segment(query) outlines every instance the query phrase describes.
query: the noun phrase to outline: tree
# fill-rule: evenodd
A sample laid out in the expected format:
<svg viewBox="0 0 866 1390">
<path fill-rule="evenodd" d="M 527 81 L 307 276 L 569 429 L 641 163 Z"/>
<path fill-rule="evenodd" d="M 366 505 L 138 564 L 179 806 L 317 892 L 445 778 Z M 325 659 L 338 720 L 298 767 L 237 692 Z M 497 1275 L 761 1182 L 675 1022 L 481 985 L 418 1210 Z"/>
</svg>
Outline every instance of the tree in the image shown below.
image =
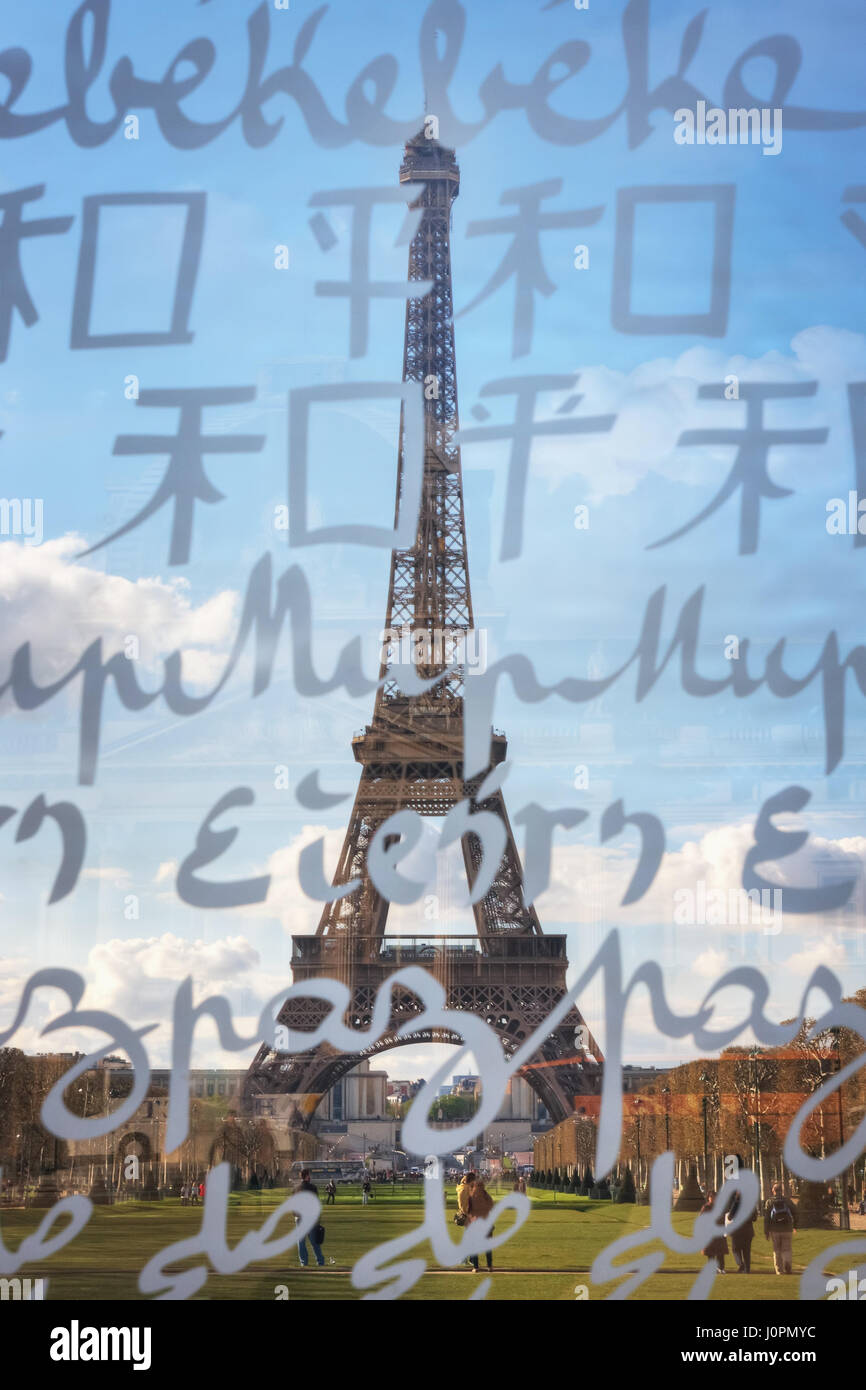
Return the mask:
<svg viewBox="0 0 866 1390">
<path fill-rule="evenodd" d="M 731 1114 L 726 1116 L 726 1121 L 733 1119 L 731 1152 L 750 1147 L 753 1155 L 753 1167 L 759 1179 L 761 1193 L 766 1192 L 765 1159 L 780 1156 L 786 1125 L 779 1097 L 780 1063 L 774 1055 L 763 1050 L 731 1047 L 725 1050 L 721 1057 L 725 1068 L 726 1091 L 729 1087 L 734 1101 Z"/>
<path fill-rule="evenodd" d="M 801 1229 L 818 1228 L 829 1228 L 833 1226 L 834 1199 L 826 1184 L 807 1182 L 801 1182 L 797 1205 L 797 1224 Z"/>
<path fill-rule="evenodd" d="M 275 1149 L 272 1135 L 266 1123 L 261 1120 L 239 1119 L 231 1116 L 219 1127 L 212 1149 L 213 1161 L 227 1161 L 239 1170 L 247 1184 L 256 1173 L 257 1167 L 273 1168 L 275 1161 Z"/>
<path fill-rule="evenodd" d="M 635 1184 L 631 1168 L 627 1165 L 621 1182 L 618 1186 L 615 1199 L 616 1203 L 627 1203 L 634 1204 L 636 1200 Z"/>
<path fill-rule="evenodd" d="M 429 1113 L 429 1118 L 434 1121 L 440 1118 L 444 1121 L 453 1121 L 467 1119 L 475 1113 L 477 1106 L 473 1097 L 469 1097 L 457 1095 L 447 1095 L 437 1099 L 433 1104 Z"/>
<path fill-rule="evenodd" d="M 28 1111 L 29 1059 L 18 1048 L 0 1048 L 0 1163 L 8 1172 L 20 1154 L 20 1132 Z"/>
</svg>

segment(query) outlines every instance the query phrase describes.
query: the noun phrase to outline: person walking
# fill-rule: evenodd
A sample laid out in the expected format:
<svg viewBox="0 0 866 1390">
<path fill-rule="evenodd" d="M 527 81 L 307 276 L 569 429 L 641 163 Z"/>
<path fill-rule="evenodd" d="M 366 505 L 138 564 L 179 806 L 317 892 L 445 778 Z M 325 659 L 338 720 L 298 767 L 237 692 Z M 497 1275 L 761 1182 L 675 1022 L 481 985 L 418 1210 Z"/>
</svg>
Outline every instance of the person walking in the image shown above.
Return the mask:
<svg viewBox="0 0 866 1390">
<path fill-rule="evenodd" d="M 702 1252 L 709 1260 L 715 1259 L 720 1274 L 725 1274 L 725 1258 L 728 1252 L 728 1246 L 726 1237 L 720 1233 L 712 1237 Z M 710 1212 L 714 1210 L 716 1194 L 714 1190 L 707 1188 L 705 1201 L 700 1213 Z"/>
<path fill-rule="evenodd" d="M 754 1236 L 754 1223 L 757 1218 L 756 1208 L 737 1229 L 730 1232 L 731 1250 L 734 1256 L 738 1272 L 751 1273 L 751 1247 Z M 743 1195 L 739 1192 L 735 1192 L 725 1214 L 725 1227 L 732 1226 L 741 1206 Z"/>
<path fill-rule="evenodd" d="M 772 1243 L 775 1273 L 779 1275 L 792 1273 L 793 1238 L 796 1233 L 796 1209 L 790 1199 L 783 1195 L 781 1184 L 775 1183 L 772 1187 L 770 1199 L 766 1203 L 764 1213 L 764 1234 Z"/>
<path fill-rule="evenodd" d="M 299 1261 L 302 1267 L 307 1269 L 308 1261 L 307 1239 L 309 1239 L 317 1265 L 321 1268 L 325 1263 L 321 1247 L 321 1240 L 324 1234 L 324 1229 L 318 1222 L 307 1237 L 300 1239 L 298 1246 Z M 310 1170 L 304 1169 L 301 1174 L 301 1182 L 295 1191 L 302 1192 L 310 1192 L 318 1198 L 318 1190 L 316 1186 L 310 1179 Z"/>
<path fill-rule="evenodd" d="M 471 1170 L 463 1175 L 457 1186 L 456 1192 L 458 1208 L 458 1215 L 454 1217 L 457 1224 L 464 1227 L 470 1223 L 470 1199 L 472 1186 L 476 1177 L 475 1172 Z M 470 1265 L 470 1260 L 468 1256 L 463 1262 L 466 1266 Z"/>
<path fill-rule="evenodd" d="M 326 1188 L 326 1205 L 335 1205 L 336 1187 L 336 1183 L 332 1177 L 328 1182 Z"/>
<path fill-rule="evenodd" d="M 493 1208 L 494 1202 L 487 1190 L 481 1177 L 477 1176 L 470 1186 L 469 1197 L 469 1220 L 470 1224 L 478 1220 L 486 1218 Z M 477 1255 L 469 1255 L 469 1262 L 476 1274 L 479 1269 L 479 1259 Z M 492 1250 L 485 1251 L 487 1270 L 492 1271 Z M 491 1227 L 489 1234 L 493 1234 L 495 1228 Z"/>
<path fill-rule="evenodd" d="M 464 1224 L 468 1224 L 469 1216 L 469 1206 L 471 1190 L 472 1185 L 475 1181 L 476 1175 L 474 1171 L 470 1171 L 465 1173 L 457 1187 L 457 1200 L 459 1212 L 465 1219 Z"/>
<path fill-rule="evenodd" d="M 371 1185 L 369 1173 L 365 1173 L 362 1183 L 362 1204 L 367 1205 L 369 1200 Z"/>
</svg>

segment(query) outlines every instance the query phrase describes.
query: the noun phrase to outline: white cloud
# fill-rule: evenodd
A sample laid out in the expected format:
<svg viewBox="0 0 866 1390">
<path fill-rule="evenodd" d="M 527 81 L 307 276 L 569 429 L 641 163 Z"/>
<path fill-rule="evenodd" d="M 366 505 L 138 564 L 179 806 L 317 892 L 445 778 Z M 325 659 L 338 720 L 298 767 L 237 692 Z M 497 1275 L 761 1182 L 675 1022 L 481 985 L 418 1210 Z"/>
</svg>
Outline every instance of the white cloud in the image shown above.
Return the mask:
<svg viewBox="0 0 866 1390">
<path fill-rule="evenodd" d="M 707 948 L 695 958 L 690 968 L 692 973 L 703 979 L 716 979 L 724 973 L 729 964 L 727 956 L 724 952 L 711 948 Z"/>
<path fill-rule="evenodd" d="M 125 1018 L 162 1018 L 167 1016 L 169 1004 L 179 982 L 188 976 L 192 977 L 196 991 L 225 992 L 236 987 L 239 977 L 249 974 L 259 962 L 259 952 L 242 936 L 225 938 L 214 941 L 193 940 L 166 933 L 159 937 L 122 939 L 116 938 L 91 948 L 85 972 L 88 1006 L 105 1008 Z"/>
<path fill-rule="evenodd" d="M 288 969 L 282 976 L 262 970 L 258 950 L 242 935 L 207 941 L 165 933 L 160 936 L 110 940 L 94 946 L 78 970 L 87 984 L 80 1008 L 105 1010 L 135 1028 L 155 1023 L 157 1027 L 143 1041 L 152 1063 L 165 1065 L 170 1055 L 172 1005 L 179 983 L 192 976 L 194 1004 L 211 995 L 222 995 L 229 1001 L 235 1030 L 242 1036 L 252 1036 L 262 1006 L 268 997 L 292 982 Z M 92 1051 L 104 1042 L 104 1033 L 71 1027 L 40 1038 L 40 1031 L 46 1022 L 68 1009 L 68 1001 L 59 991 L 38 990 L 25 1022 L 8 1044 L 26 1051 Z M 0 1028 L 9 1027 L 18 1005 L 25 980 L 39 966 L 35 960 L 0 958 Z M 257 1044 L 236 1052 L 222 1051 L 214 1025 L 206 1019 L 196 1031 L 194 1065 L 221 1065 L 242 1068 L 248 1065 Z"/>
<path fill-rule="evenodd" d="M 123 650 L 128 637 L 138 638 L 140 667 L 147 673 L 155 671 L 160 657 L 178 648 L 182 652 L 184 678 L 192 685 L 209 685 L 220 676 L 234 634 L 238 594 L 223 590 L 195 607 L 189 597 L 189 582 L 183 577 L 126 579 L 91 567 L 92 562 L 75 562 L 87 545 L 80 537 L 70 534 L 35 547 L 7 540 L 0 547 L 0 600 L 3 606 L 3 623 L 0 632 L 0 669 L 7 668 L 15 651 L 25 642 L 32 642 L 34 677 L 44 684 L 65 674 L 94 640 L 102 638 L 104 657 Z"/>
<path fill-rule="evenodd" d="M 263 869 L 257 869 L 255 873 L 270 873 L 272 882 L 265 903 L 248 905 L 238 909 L 239 914 L 248 918 L 277 918 L 288 932 L 298 934 L 314 932 L 325 904 L 313 900 L 304 894 L 299 884 L 299 855 L 303 848 L 324 836 L 323 871 L 325 880 L 330 883 L 337 863 L 344 836 L 343 829 L 327 829 L 323 826 L 307 825 L 289 843 L 272 853 Z"/>
<path fill-rule="evenodd" d="M 786 969 L 798 976 L 808 977 L 814 970 L 823 965 L 835 971 L 842 969 L 847 965 L 847 953 L 844 944 L 830 935 L 819 940 L 811 941 L 800 950 L 789 957 L 785 964 Z"/>
<path fill-rule="evenodd" d="M 827 401 L 824 388 L 835 389 L 866 374 L 866 336 L 826 326 L 814 326 L 793 337 L 790 355 L 773 350 L 758 358 L 727 354 L 708 346 L 691 347 L 675 359 L 666 357 L 643 362 L 627 373 L 600 366 L 580 367 L 576 391 L 583 400 L 564 417 L 570 420 L 611 413 L 617 417 L 609 432 L 535 438 L 532 447 L 532 476 L 547 480 L 551 488 L 577 475 L 584 480 L 586 501 L 597 502 L 606 497 L 629 494 L 649 472 L 686 484 L 707 484 L 707 458 L 733 459 L 731 446 L 677 447 L 684 430 L 730 424 L 730 403 L 698 400 L 699 385 L 720 382 L 732 374 L 741 382 L 819 382 L 816 397 L 788 403 L 787 409 L 796 413 L 796 426 L 833 424 L 832 413 L 845 407 Z M 503 445 L 470 442 L 468 467 L 491 467 L 500 465 Z M 787 462 L 802 472 L 801 450 L 794 445 L 773 447 L 773 476 L 783 479 Z M 574 392 L 542 395 L 536 406 L 537 422 L 564 419 L 556 414 Z M 832 430 L 828 446 L 812 446 L 819 477 L 824 448 L 834 444 Z M 735 406 L 737 426 L 745 422 L 745 406 Z"/>
<path fill-rule="evenodd" d="M 668 848 L 651 887 L 639 901 L 625 908 L 620 906 L 638 862 L 636 848 L 626 842 L 621 847 L 579 842 L 553 846 L 549 886 L 535 904 L 547 930 L 555 924 L 642 926 L 675 926 L 676 892 L 703 884 L 707 891 L 741 889 L 743 861 L 754 843 L 754 822 L 750 819 L 731 825 L 695 826 L 696 835 L 674 850 Z M 856 912 L 843 923 L 833 915 L 785 914 L 785 930 L 831 924 L 838 930 L 853 930 L 864 915 L 864 870 L 866 866 L 866 837 L 854 836 L 832 839 L 811 834 L 805 846 L 787 858 L 759 866 L 759 873 L 778 886 L 814 887 L 828 870 L 833 880 L 849 875 L 857 881 L 852 900 Z M 267 901 L 236 909 L 244 918 L 278 919 L 288 933 L 315 932 L 324 905 L 307 897 L 300 887 L 298 870 L 300 850 L 324 836 L 323 873 L 330 883 L 342 847 L 344 830 L 308 824 L 289 844 L 275 851 L 255 872 L 272 875 Z M 434 856 L 437 829 L 425 822 L 422 842 L 401 864 L 401 874 L 426 884 L 421 898 L 409 907 L 389 906 L 388 931 L 425 932 L 425 893 L 446 894 L 430 932 L 473 930 L 459 845 Z M 176 863 L 161 864 L 156 881 L 174 876 Z M 776 820 L 780 829 L 799 828 L 795 817 Z M 735 921 L 713 929 L 741 932 L 744 925 Z M 763 934 L 764 923 L 757 919 L 745 927 Z M 690 827 L 679 827 L 687 835 Z"/>
<path fill-rule="evenodd" d="M 128 870 L 122 867 L 105 867 L 90 867 L 82 869 L 82 878 L 95 880 L 112 882 L 116 886 L 130 882 L 130 874 Z"/>
<path fill-rule="evenodd" d="M 20 999 L 23 984 L 31 972 L 31 968 L 23 957 L 0 956 L 0 1016 L 4 1020 L 0 1028 L 8 1027 Z"/>
<path fill-rule="evenodd" d="M 678 890 L 696 891 L 701 882 L 707 893 L 741 889 L 744 859 L 754 844 L 754 822 L 746 819 L 738 824 L 701 828 L 697 836 L 665 854 L 651 887 L 639 901 L 626 908 L 619 906 L 638 861 L 634 851 L 586 844 L 558 845 L 553 850 L 550 886 L 537 902 L 543 922 L 616 923 L 625 926 L 674 924 Z M 864 868 L 866 864 L 866 837 L 854 836 L 833 839 L 811 834 L 806 844 L 793 855 L 757 866 L 762 877 L 778 887 L 815 887 L 825 875 L 836 882 L 843 877 L 855 878 L 853 918 L 845 919 L 850 930 L 861 924 L 864 916 Z M 789 911 L 784 915 L 785 931 L 830 924 L 839 929 L 839 919 L 832 915 L 795 914 Z M 774 822 L 782 830 L 801 827 L 795 818 L 780 817 Z M 744 929 L 735 920 L 727 926 L 715 926 L 716 931 Z M 762 933 L 765 925 L 757 920 L 745 928 Z"/>
</svg>

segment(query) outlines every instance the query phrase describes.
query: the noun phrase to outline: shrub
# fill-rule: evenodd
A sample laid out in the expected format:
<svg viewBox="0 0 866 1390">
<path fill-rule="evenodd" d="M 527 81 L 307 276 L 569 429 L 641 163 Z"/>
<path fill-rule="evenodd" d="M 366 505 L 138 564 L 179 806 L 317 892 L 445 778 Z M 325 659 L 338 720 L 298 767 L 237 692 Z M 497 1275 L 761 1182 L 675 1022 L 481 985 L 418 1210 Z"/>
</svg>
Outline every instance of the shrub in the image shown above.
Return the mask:
<svg viewBox="0 0 866 1390">
<path fill-rule="evenodd" d="M 813 1228 L 826 1229 L 835 1225 L 832 1215 L 834 1208 L 834 1198 L 827 1190 L 826 1184 L 807 1182 L 802 1182 L 797 1203 L 795 1205 L 796 1216 L 795 1224 L 802 1229 Z"/>
<path fill-rule="evenodd" d="M 634 1204 L 636 1201 L 636 1194 L 634 1180 L 630 1167 L 627 1167 L 624 1174 L 621 1182 L 618 1186 L 614 1200 L 619 1203 L 629 1203 Z"/>
</svg>

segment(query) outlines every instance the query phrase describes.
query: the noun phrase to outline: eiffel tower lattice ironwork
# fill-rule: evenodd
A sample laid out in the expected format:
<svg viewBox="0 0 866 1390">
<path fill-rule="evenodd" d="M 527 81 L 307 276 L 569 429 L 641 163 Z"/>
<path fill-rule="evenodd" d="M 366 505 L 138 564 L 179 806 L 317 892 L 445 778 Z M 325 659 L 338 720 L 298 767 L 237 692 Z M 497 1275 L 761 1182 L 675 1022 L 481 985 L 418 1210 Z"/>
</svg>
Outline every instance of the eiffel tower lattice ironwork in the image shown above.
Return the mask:
<svg viewBox="0 0 866 1390">
<path fill-rule="evenodd" d="M 420 187 L 411 207 L 421 211 L 409 254 L 409 280 L 433 282 L 430 293 L 406 300 L 403 379 L 425 385 L 423 481 L 417 531 L 412 548 L 392 551 L 386 625 L 396 640 L 384 649 L 372 721 L 351 743 L 362 772 L 333 884 L 360 879 L 359 889 L 326 905 L 315 936 L 293 936 L 292 970 L 295 983 L 323 976 L 342 980 L 351 989 L 350 1026 L 367 1027 L 375 997 L 394 971 L 409 963 L 426 967 L 445 987 L 449 1008 L 472 1011 L 493 1026 L 509 1055 L 542 1023 L 566 990 L 566 937 L 543 935 L 535 908 L 524 903 L 522 870 L 501 790 L 478 802 L 475 797 L 489 771 L 506 758 L 506 737 L 492 730 L 490 766 L 468 781 L 462 776 L 464 664 L 453 665 L 455 651 L 464 658 L 474 627 L 468 570 L 460 457 L 450 254 L 451 207 L 460 187 L 455 153 L 421 131 L 406 144 L 399 181 Z M 424 816 L 442 817 L 468 796 L 473 811 L 493 811 L 506 828 L 505 849 L 488 892 L 473 907 L 477 935 L 406 937 L 385 934 L 389 903 L 379 895 L 367 872 L 367 853 L 375 832 L 391 814 L 409 808 Z M 431 1041 L 429 1033 L 395 1034 L 421 1006 L 410 992 L 393 988 L 390 1030 L 376 1045 L 345 1054 L 325 1045 L 291 1057 L 263 1044 L 249 1071 L 244 1096 L 291 1094 L 311 1098 L 305 1108 L 308 1122 L 317 1100 L 361 1060 L 403 1044 Z M 575 1006 L 546 1039 L 525 1075 L 556 1121 L 573 1112 L 575 1095 L 597 1092 L 603 1058 Z M 406 695 L 390 677 L 401 634 L 409 634 L 419 675 L 432 683 L 423 694 Z M 278 1022 L 293 1030 L 312 1031 L 330 1007 L 317 999 L 292 997 L 282 1008 Z M 465 834 L 461 843 L 468 883 L 475 882 L 483 856 L 478 836 Z M 402 496 L 404 453 L 401 420 L 396 509 Z"/>
</svg>

